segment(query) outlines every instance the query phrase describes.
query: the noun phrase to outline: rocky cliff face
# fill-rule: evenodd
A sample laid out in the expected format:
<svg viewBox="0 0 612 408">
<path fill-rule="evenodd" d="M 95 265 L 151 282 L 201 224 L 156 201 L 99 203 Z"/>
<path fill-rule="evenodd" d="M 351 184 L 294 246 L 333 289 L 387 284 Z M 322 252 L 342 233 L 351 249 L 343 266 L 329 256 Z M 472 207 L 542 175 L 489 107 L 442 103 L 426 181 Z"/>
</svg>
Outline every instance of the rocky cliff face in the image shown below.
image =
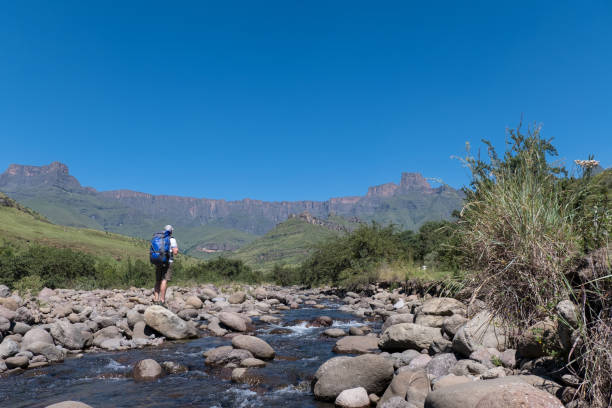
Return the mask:
<svg viewBox="0 0 612 408">
<path fill-rule="evenodd" d="M 82 187 L 76 178 L 70 175 L 67 166 L 57 161 L 47 166 L 27 166 L 12 164 L 0 177 L 0 190 L 19 198 L 20 194 L 39 198 L 49 198 L 48 206 L 55 198 L 58 205 L 66 206 L 66 200 L 58 200 L 66 190 L 74 196 L 85 195 L 89 198 L 71 210 L 86 214 L 95 214 L 96 221 L 102 219 L 101 224 L 119 232 L 126 223 L 134 225 L 142 224 L 144 220 L 167 220 L 177 225 L 213 225 L 262 235 L 293 214 L 307 213 L 319 219 L 325 219 L 331 214 L 347 217 L 358 217 L 364 221 L 375 220 L 382 222 L 393 222 L 406 228 L 413 228 L 430 219 L 448 218 L 451 212 L 461 205 L 462 195 L 450 187 L 432 188 L 425 178 L 417 173 L 402 173 L 400 184 L 388 183 L 369 188 L 365 196 L 338 197 L 323 201 L 294 201 L 271 202 L 249 199 L 233 201 L 149 194 L 127 190 L 98 192 L 94 189 Z M 105 212 L 103 208 L 109 208 L 109 202 L 114 210 Z M 96 208 L 90 211 L 88 205 Z M 94 202 L 94 198 L 99 201 L 99 205 Z"/>
</svg>

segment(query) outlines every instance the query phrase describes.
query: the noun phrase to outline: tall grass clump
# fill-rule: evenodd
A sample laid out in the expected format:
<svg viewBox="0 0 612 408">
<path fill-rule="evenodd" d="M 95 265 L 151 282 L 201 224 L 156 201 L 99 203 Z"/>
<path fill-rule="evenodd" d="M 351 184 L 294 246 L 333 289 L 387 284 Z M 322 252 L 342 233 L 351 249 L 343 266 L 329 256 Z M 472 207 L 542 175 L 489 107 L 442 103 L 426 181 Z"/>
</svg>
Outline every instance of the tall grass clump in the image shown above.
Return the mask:
<svg viewBox="0 0 612 408">
<path fill-rule="evenodd" d="M 470 254 L 473 268 L 476 272 L 473 297 L 480 297 L 495 310 L 511 321 L 530 324 L 542 318 L 562 299 L 568 297 L 568 288 L 564 281 L 564 277 L 577 253 L 577 237 L 574 230 L 572 206 L 562 199 L 562 191 L 559 176 L 564 169 L 548 162 L 547 157 L 558 154 L 550 141 L 540 138 L 540 127 L 530 129 L 526 135 L 519 129 L 509 131 L 508 149 L 500 158 L 491 144 L 485 141 L 488 147 L 487 161 L 468 154 L 464 161 L 473 174 L 470 188 L 465 189 L 467 201 L 461 212 L 459 233 L 466 251 Z"/>
<path fill-rule="evenodd" d="M 518 334 L 537 322 L 546 319 L 556 320 L 561 328 L 566 327 L 571 334 L 571 344 L 563 346 L 562 354 L 566 359 L 566 367 L 582 380 L 575 396 L 593 407 L 612 407 L 612 346 L 612 282 L 609 235 L 612 225 L 609 195 L 612 184 L 612 171 L 606 170 L 593 177 L 591 167 L 582 169 L 581 177 L 568 177 L 564 168 L 549 160 L 558 154 L 551 141 L 541 138 L 539 127 L 530 127 L 525 135 L 519 128 L 509 131 L 506 151 L 500 158 L 490 142 L 484 141 L 488 148 L 486 157 L 475 157 L 469 153 L 463 161 L 472 173 L 470 186 L 465 188 L 466 200 L 458 222 L 458 232 L 463 250 L 473 272 L 468 284 L 472 299 L 481 299 Z M 561 300 L 571 300 L 577 311 L 576 321 L 572 324 L 563 321 L 554 309 Z M 590 159 L 581 163 L 598 164 Z"/>
</svg>

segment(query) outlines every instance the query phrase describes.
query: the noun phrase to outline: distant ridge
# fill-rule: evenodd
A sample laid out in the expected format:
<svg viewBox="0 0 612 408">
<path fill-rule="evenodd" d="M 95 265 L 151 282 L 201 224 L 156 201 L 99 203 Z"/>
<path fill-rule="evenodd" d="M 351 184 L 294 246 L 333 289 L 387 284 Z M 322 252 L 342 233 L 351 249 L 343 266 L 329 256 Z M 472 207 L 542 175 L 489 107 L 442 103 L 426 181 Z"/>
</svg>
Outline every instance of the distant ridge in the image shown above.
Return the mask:
<svg viewBox="0 0 612 408">
<path fill-rule="evenodd" d="M 155 195 L 129 190 L 98 191 L 91 187 L 84 187 L 69 173 L 68 166 L 58 161 L 45 166 L 32 166 L 13 164 L 0 176 L 0 190 L 59 224 L 100 229 L 146 238 L 163 224 L 170 223 L 178 227 L 183 235 L 182 240 L 194 254 L 205 252 L 207 248 L 224 249 L 236 249 L 263 235 L 294 214 L 308 213 L 314 217 L 325 220 L 332 215 L 348 219 L 356 217 L 363 221 L 376 221 L 384 224 L 393 223 L 404 229 L 416 229 L 426 221 L 450 218 L 453 210 L 460 208 L 463 197 L 462 193 L 448 186 L 433 188 L 420 173 L 402 173 L 400 183 L 388 183 L 370 187 L 364 196 L 335 197 L 325 201 L 277 201 L 271 202 L 246 198 L 236 201 L 163 195 Z"/>
</svg>

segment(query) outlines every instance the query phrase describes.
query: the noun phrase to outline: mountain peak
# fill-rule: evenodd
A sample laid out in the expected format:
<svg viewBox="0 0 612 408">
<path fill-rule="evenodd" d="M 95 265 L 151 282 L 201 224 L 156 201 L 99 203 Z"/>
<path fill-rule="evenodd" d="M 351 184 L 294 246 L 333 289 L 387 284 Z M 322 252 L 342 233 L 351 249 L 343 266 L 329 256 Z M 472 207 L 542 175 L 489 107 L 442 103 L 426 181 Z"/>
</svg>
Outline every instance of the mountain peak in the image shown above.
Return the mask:
<svg viewBox="0 0 612 408">
<path fill-rule="evenodd" d="M 404 190 L 416 191 L 425 190 L 427 191 L 432 189 L 431 186 L 423 176 L 419 173 L 415 173 L 403 172 L 401 178 L 400 187 Z"/>
<path fill-rule="evenodd" d="M 7 171 L 0 175 L 0 187 L 5 191 L 12 191 L 24 186 L 39 186 L 46 185 L 59 187 L 70 190 L 82 188 L 77 179 L 70 175 L 68 166 L 58 161 L 55 161 L 48 165 L 38 166 L 12 164 L 8 167 Z"/>
</svg>

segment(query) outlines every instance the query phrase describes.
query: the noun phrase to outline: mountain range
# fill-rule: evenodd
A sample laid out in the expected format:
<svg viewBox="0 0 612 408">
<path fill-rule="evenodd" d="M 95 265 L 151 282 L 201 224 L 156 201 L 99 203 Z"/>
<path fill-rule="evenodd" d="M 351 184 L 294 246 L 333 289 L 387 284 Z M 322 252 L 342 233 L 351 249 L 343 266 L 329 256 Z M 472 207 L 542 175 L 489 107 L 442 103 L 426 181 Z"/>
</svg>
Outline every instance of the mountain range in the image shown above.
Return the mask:
<svg viewBox="0 0 612 408">
<path fill-rule="evenodd" d="M 146 238 L 167 223 L 174 225 L 183 248 L 189 254 L 195 256 L 205 256 L 212 253 L 237 250 L 270 232 L 293 215 L 306 213 L 318 221 L 319 227 L 330 229 L 323 225 L 331 219 L 358 222 L 375 221 L 384 224 L 393 223 L 403 229 L 416 229 L 425 222 L 450 218 L 453 211 L 461 207 L 463 193 L 448 186 L 432 187 L 424 177 L 417 173 L 402 173 L 400 184 L 388 183 L 370 187 L 365 195 L 331 198 L 325 201 L 289 201 L 271 202 L 246 198 L 238 201 L 150 194 L 128 190 L 98 191 L 91 187 L 83 187 L 78 180 L 70 174 L 67 166 L 59 161 L 43 166 L 33 166 L 13 164 L 0 176 L 0 190 L 12 198 L 42 214 L 52 222 L 62 225 L 91 228 Z"/>
</svg>

